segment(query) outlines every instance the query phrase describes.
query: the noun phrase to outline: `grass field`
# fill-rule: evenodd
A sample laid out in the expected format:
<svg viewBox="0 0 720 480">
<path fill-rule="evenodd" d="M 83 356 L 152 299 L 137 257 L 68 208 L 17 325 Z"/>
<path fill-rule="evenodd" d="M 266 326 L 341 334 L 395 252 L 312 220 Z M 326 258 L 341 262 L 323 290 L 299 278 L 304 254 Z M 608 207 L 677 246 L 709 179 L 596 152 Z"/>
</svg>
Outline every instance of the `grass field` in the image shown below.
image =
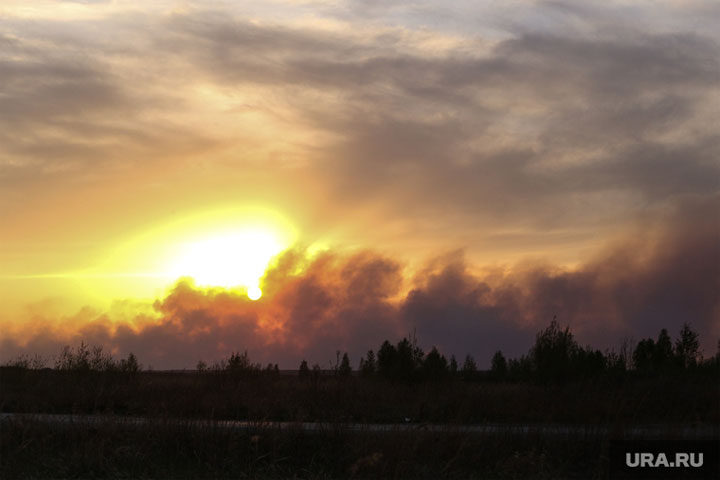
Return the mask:
<svg viewBox="0 0 720 480">
<path fill-rule="evenodd" d="M 621 380 L 603 377 L 561 385 L 540 385 L 527 382 L 467 382 L 457 379 L 428 382 L 394 382 L 376 378 L 324 376 L 304 379 L 291 375 L 236 375 L 226 372 L 139 372 L 133 373 L 113 372 L 37 370 L 0 367 L 0 411 L 21 413 L 93 413 L 190 418 L 250 420 L 360 422 L 392 423 L 405 421 L 459 423 L 508 422 L 604 424 L 677 423 L 720 423 L 718 408 L 720 395 L 714 375 L 685 373 L 674 375 L 652 376 L 628 375 Z"/>
<path fill-rule="evenodd" d="M 720 396 L 714 377 L 690 374 L 648 377 L 629 375 L 622 379 L 598 378 L 561 385 L 451 380 L 428 382 L 393 382 L 377 378 L 322 376 L 315 378 L 269 374 L 237 375 L 226 372 L 80 372 L 2 367 L 0 371 L 0 409 L 17 414 L 102 414 L 104 419 L 90 425 L 79 422 L 59 425 L 21 416 L 3 419 L 0 435 L 0 478 L 608 478 L 608 444 L 612 438 L 622 438 L 624 428 L 640 424 L 710 425 L 719 423 Z M 468 433 L 461 431 L 425 431 L 422 422 L 464 425 L 481 423 L 574 424 L 582 427 L 566 435 L 542 435 L 531 432 Z M 262 421 L 325 421 L 323 428 L 312 432 L 295 429 L 218 428 L 213 421 L 223 419 Z M 418 429 L 400 429 L 381 432 L 350 430 L 345 423 L 418 424 Z M 116 421 L 131 415 L 150 419 L 139 426 Z"/>
<path fill-rule="evenodd" d="M 369 432 L 348 431 L 338 424 L 317 432 L 266 430 L 260 432 L 230 430 L 192 424 L 177 424 L 157 419 L 137 429 L 107 420 L 90 428 L 77 425 L 50 425 L 26 419 L 2 422 L 2 478 L 377 478 L 605 478 L 607 474 L 607 437 L 591 435 L 545 437 L 530 434 L 475 435 L 463 433 L 436 433 L 423 431 Z"/>
</svg>

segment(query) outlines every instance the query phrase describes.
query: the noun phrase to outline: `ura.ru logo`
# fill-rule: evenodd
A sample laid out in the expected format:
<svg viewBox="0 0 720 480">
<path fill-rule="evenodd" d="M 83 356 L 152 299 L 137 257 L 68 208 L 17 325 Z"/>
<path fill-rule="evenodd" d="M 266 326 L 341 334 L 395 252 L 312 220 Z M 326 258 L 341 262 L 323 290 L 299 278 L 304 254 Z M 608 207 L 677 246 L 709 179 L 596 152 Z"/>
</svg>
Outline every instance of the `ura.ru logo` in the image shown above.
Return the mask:
<svg viewBox="0 0 720 480">
<path fill-rule="evenodd" d="M 702 467 L 703 463 L 703 453 L 690 453 L 680 452 L 670 455 L 670 460 L 665 453 L 659 453 L 657 454 L 645 452 L 637 452 L 635 453 L 626 453 L 626 465 L 629 467 Z"/>
</svg>

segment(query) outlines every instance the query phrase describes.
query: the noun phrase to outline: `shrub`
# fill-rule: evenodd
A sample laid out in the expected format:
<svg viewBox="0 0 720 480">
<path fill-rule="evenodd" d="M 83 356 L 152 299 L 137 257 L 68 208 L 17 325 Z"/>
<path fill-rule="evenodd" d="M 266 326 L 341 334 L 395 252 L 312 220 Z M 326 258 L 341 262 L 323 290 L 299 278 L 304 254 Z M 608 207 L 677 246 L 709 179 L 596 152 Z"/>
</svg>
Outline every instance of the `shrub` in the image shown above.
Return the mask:
<svg viewBox="0 0 720 480">
<path fill-rule="evenodd" d="M 128 373 L 135 373 L 141 371 L 143 367 L 139 363 L 135 355 L 131 352 L 129 353 L 127 358 L 120 361 L 119 368 L 120 371 Z"/>
<path fill-rule="evenodd" d="M 569 380 L 572 370 L 571 362 L 578 354 L 579 348 L 569 328 L 562 329 L 554 319 L 549 327 L 537 334 L 535 344 L 530 351 L 530 355 L 537 379 L 543 383 L 552 382 L 564 382 Z"/>
<path fill-rule="evenodd" d="M 301 362 L 299 369 L 299 376 L 302 377 L 306 378 L 310 376 L 310 370 L 307 362 L 304 358 Z"/>
</svg>

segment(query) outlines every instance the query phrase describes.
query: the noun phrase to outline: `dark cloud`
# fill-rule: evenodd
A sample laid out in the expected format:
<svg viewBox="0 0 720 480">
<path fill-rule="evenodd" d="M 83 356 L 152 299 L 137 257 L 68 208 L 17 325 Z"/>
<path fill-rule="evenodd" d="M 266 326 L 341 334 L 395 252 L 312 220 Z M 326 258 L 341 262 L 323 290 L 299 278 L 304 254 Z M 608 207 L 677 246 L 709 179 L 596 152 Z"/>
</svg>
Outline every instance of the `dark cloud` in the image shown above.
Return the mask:
<svg viewBox="0 0 720 480">
<path fill-rule="evenodd" d="M 309 152 L 310 164 L 333 190 L 336 199 L 349 204 L 383 198 L 388 206 L 409 215 L 442 215 L 448 209 L 474 217 L 496 217 L 500 211 L 504 222 L 547 221 L 601 223 L 607 220 L 592 213 L 604 208 L 572 208 L 572 203 L 595 204 L 599 195 L 605 204 L 625 203 L 628 195 L 639 197 L 643 205 L 659 206 L 681 194 L 714 194 L 720 172 L 717 135 L 708 129 L 702 107 L 717 96 L 720 74 L 716 40 L 691 33 L 646 33 L 625 30 L 618 38 L 521 32 L 489 50 L 478 43 L 478 52 L 452 51 L 430 57 L 400 49 L 392 38 L 350 39 L 342 36 L 220 20 L 209 22 L 197 14 L 172 24 L 186 38 L 198 70 L 231 87 L 250 84 L 290 88 L 287 100 L 312 127 L 333 132 L 338 140 Z M 333 92 L 333 102 L 318 101 L 317 92 Z M 636 208 L 627 204 L 625 215 Z"/>
<path fill-rule="evenodd" d="M 672 214 L 668 224 L 638 229 L 637 234 L 610 248 L 579 268 L 571 270 L 541 265 L 519 265 L 501 274 L 471 275 L 463 262 L 456 258 L 433 273 L 425 272 L 420 285 L 409 293 L 402 306 L 402 319 L 417 328 L 425 342 L 441 345 L 448 351 L 476 353 L 485 360 L 496 347 L 517 356 L 527 350 L 535 333 L 556 316 L 561 323 L 571 325 L 579 340 L 600 348 L 617 346 L 622 338 L 654 337 L 662 327 L 676 333 L 684 322 L 689 322 L 700 332 L 706 353 L 712 356 L 720 330 L 720 302 L 716 293 L 720 288 L 720 196 L 710 200 L 688 199 Z"/>
<path fill-rule="evenodd" d="M 536 267 L 508 275 L 500 284 L 500 288 L 508 291 L 508 285 L 520 286 L 509 290 L 509 301 L 519 307 L 523 317 L 535 324 L 551 319 L 554 315 L 573 326 L 584 342 L 610 344 L 620 336 L 636 337 L 653 336 L 661 327 L 676 331 L 686 320 L 703 333 L 705 350 L 712 355 L 714 343 L 720 333 L 720 304 L 715 293 L 720 286 L 720 225 L 717 221 L 720 210 L 720 196 L 709 199 L 686 199 L 662 226 L 644 225 L 622 243 L 612 247 L 585 265 L 569 272 L 545 267 Z"/>
<path fill-rule="evenodd" d="M 418 336 L 420 342 L 428 346 L 435 345 L 443 351 L 455 353 L 460 359 L 467 352 L 478 358 L 483 366 L 495 350 L 502 349 L 511 356 L 520 356 L 531 342 L 534 326 L 524 325 L 515 305 L 499 304 L 496 297 L 501 289 L 497 290 L 481 279 L 469 274 L 463 261 L 459 259 L 443 266 L 439 271 L 430 274 L 422 280 L 422 284 L 411 290 L 401 306 L 400 317 L 405 325 L 411 326 Z"/>
<path fill-rule="evenodd" d="M 567 209 L 569 194 L 589 199 L 598 192 L 614 202 L 623 194 L 639 195 L 653 205 L 685 193 L 712 193 L 718 189 L 718 140 L 712 132 L 690 133 L 679 142 L 668 142 L 666 134 L 696 125 L 696 106 L 717 91 L 718 69 L 714 44 L 684 37 L 623 42 L 594 43 L 565 38 L 531 37 L 502 43 L 489 59 L 418 61 L 401 76 L 388 71 L 385 80 L 396 86 L 402 101 L 410 105 L 408 114 L 425 104 L 440 120 L 418 119 L 387 110 L 381 99 L 340 126 L 347 139 L 330 152 L 329 169 L 336 175 L 331 182 L 348 192 L 380 191 L 401 202 L 403 209 L 413 203 L 438 215 L 445 209 L 490 215 L 501 204 L 506 222 Z M 436 84 L 465 96 L 463 106 L 439 99 L 424 90 L 415 96 L 411 84 L 433 76 L 426 71 L 437 72 Z M 539 113 L 523 113 L 511 99 L 525 102 Z M 593 213 L 572 211 L 565 220 L 586 217 L 592 223 Z M 351 183 L 359 186 L 349 191 L 344 187 Z M 492 102 L 498 100 L 502 106 L 493 109 Z"/>
</svg>

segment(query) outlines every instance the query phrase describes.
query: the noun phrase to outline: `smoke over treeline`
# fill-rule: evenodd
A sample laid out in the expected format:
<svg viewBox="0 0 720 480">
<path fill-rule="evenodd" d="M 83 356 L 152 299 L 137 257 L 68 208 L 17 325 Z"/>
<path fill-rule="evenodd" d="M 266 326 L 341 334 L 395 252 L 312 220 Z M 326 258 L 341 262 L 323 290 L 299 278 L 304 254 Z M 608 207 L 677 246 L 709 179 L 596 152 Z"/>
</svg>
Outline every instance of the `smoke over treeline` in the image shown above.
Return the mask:
<svg viewBox="0 0 720 480">
<path fill-rule="evenodd" d="M 302 358 L 325 365 L 334 360 L 336 350 L 348 351 L 355 364 L 362 353 L 388 339 L 396 339 L 415 332 L 420 345 L 458 356 L 473 355 L 481 368 L 488 366 L 493 352 L 499 349 L 513 357 L 527 351 L 536 333 L 556 316 L 561 323 L 570 325 L 580 343 L 602 348 L 618 345 L 622 340 L 654 336 L 661 327 L 675 333 L 687 322 L 700 334 L 701 347 L 707 356 L 714 355 L 720 328 L 720 239 L 717 216 L 720 200 L 690 200 L 671 214 L 661 226 L 645 225 L 635 234 L 597 254 L 594 259 L 572 269 L 523 262 L 512 267 L 478 269 L 466 262 L 461 252 L 445 256 L 430 262 L 410 276 L 401 262 L 368 250 L 349 254 L 331 250 L 311 257 L 303 249 L 292 249 L 283 253 L 268 271 L 263 284 L 264 297 L 253 303 L 243 293 L 231 290 L 198 288 L 188 279 L 180 279 L 165 296 L 154 301 L 151 313 L 140 313 L 129 319 L 115 319 L 112 312 L 98 313 L 87 309 L 66 320 L 69 325 L 57 328 L 42 319 L 30 319 L 0 342 L 3 361 L 21 354 L 55 355 L 64 344 L 86 343 L 104 346 L 108 352 L 124 356 L 131 352 L 155 368 L 190 368 L 201 358 L 208 361 L 228 356 L 231 351 L 247 350 L 256 361 L 279 363 L 282 368 L 296 368 Z"/>
</svg>

